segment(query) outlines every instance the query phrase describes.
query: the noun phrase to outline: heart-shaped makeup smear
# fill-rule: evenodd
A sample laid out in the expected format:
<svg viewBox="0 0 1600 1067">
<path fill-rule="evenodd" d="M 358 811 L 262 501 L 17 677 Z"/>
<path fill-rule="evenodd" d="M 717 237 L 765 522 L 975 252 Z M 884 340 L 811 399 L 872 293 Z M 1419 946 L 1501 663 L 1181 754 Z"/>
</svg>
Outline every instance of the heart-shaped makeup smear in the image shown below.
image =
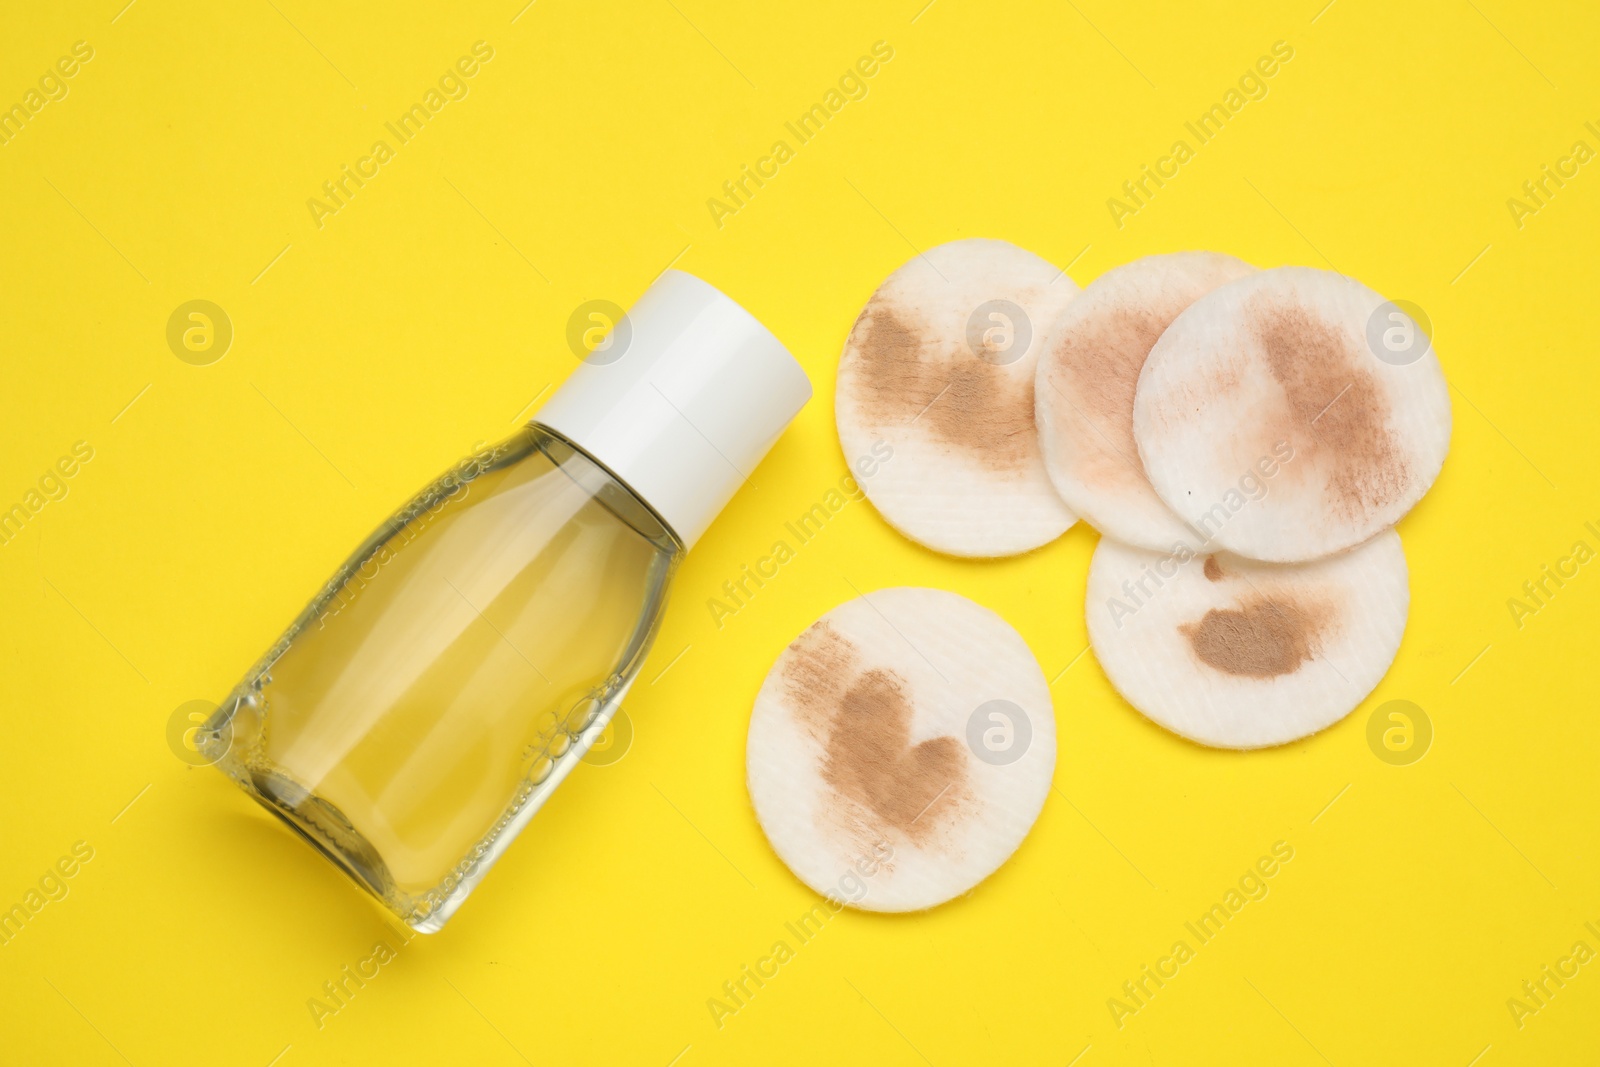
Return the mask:
<svg viewBox="0 0 1600 1067">
<path fill-rule="evenodd" d="M 1015 853 L 1050 793 L 1056 754 L 1055 719 L 1047 681 L 1023 638 L 994 612 L 946 590 L 901 587 L 882 589 L 838 605 L 799 634 L 777 658 L 753 704 L 747 748 L 748 785 L 754 813 L 780 859 L 812 890 L 844 905 L 882 913 L 928 909 L 970 891 Z M 985 707 L 1002 700 L 1011 708 L 1018 741 L 1007 759 L 991 759 Z"/>
<path fill-rule="evenodd" d="M 843 694 L 832 717 L 824 758 L 824 778 L 839 794 L 865 806 L 881 820 L 922 845 L 953 813 L 967 778 L 966 755 L 958 738 L 946 734 L 910 745 L 913 706 L 907 694 L 905 681 L 891 670 L 873 669 L 859 675 Z"/>
</svg>

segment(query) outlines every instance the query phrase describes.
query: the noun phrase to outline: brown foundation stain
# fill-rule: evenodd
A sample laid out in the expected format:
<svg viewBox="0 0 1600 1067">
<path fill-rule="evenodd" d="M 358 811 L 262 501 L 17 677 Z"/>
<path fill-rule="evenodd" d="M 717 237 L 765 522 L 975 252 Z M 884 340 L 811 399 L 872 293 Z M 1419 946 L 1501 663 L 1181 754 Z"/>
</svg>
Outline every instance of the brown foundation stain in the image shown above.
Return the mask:
<svg viewBox="0 0 1600 1067">
<path fill-rule="evenodd" d="M 855 645 L 823 620 L 810 627 L 790 644 L 782 678 L 790 704 L 813 736 L 820 741 L 825 740 L 832 717 L 851 678 L 858 673 L 859 653 Z"/>
<path fill-rule="evenodd" d="M 1071 370 L 1078 393 L 1084 400 L 1090 414 L 1103 423 L 1114 424 L 1126 431 L 1126 443 L 1133 444 L 1131 419 L 1135 394 L 1140 374 L 1151 350 L 1173 317 L 1144 309 L 1117 307 L 1107 315 L 1096 319 L 1093 328 L 1079 331 L 1064 340 L 1066 364 Z"/>
<path fill-rule="evenodd" d="M 906 681 L 893 671 L 882 669 L 863 670 L 861 650 L 825 621 L 813 625 L 791 644 L 781 678 L 797 719 L 821 748 L 823 778 L 833 791 L 833 803 L 824 805 L 825 813 L 863 843 L 883 840 L 885 834 L 896 830 L 923 847 L 949 826 L 971 794 L 967 784 L 967 759 L 962 740 L 948 734 L 910 745 L 910 732 L 915 710 Z"/>
<path fill-rule="evenodd" d="M 1141 482 L 1147 480 L 1139 463 L 1132 418 L 1135 395 L 1141 371 L 1153 346 L 1181 307 L 1169 314 L 1144 308 L 1116 307 L 1062 339 L 1053 359 L 1053 377 L 1065 394 L 1079 398 L 1085 410 L 1063 412 L 1063 420 L 1085 444 L 1090 454 L 1103 454 L 1109 447 L 1113 464 L 1109 479 L 1125 480 L 1131 475 Z"/>
<path fill-rule="evenodd" d="M 1034 417 L 1034 376 L 1017 372 L 1015 365 L 999 366 L 978 358 L 960 338 L 945 342 L 927 339 L 911 326 L 904 315 L 875 297 L 857 320 L 850 339 L 862 359 L 859 398 L 869 419 L 883 426 L 904 425 L 914 420 L 927 427 L 936 439 L 975 458 L 999 473 L 1015 473 L 1040 460 Z"/>
<path fill-rule="evenodd" d="M 1315 656 L 1326 612 L 1288 599 L 1261 597 L 1235 608 L 1209 610 L 1200 621 L 1178 626 L 1194 653 L 1204 664 L 1227 674 L 1263 679 L 1292 674 Z"/>
<path fill-rule="evenodd" d="M 1388 506 L 1404 493 L 1411 478 L 1408 461 L 1393 430 L 1388 426 L 1391 408 L 1355 346 L 1338 328 L 1301 306 L 1283 307 L 1258 301 L 1253 309 L 1255 335 L 1264 352 L 1268 368 L 1283 390 L 1288 404 L 1288 432 L 1307 443 L 1309 455 L 1328 457 L 1317 465 L 1326 472 L 1337 509 L 1352 519 Z"/>
<path fill-rule="evenodd" d="M 1217 582 L 1224 577 L 1224 573 L 1215 556 L 1207 556 L 1203 568 L 1204 577 L 1213 582 Z"/>
<path fill-rule="evenodd" d="M 883 825 L 900 831 L 920 845 L 926 841 L 956 807 L 966 781 L 966 760 L 961 741 L 949 734 L 910 745 L 910 730 L 913 711 L 904 680 L 890 670 L 874 669 L 861 674 L 844 694 L 836 710 L 825 751 L 824 778 L 840 794 L 866 807 Z"/>
</svg>

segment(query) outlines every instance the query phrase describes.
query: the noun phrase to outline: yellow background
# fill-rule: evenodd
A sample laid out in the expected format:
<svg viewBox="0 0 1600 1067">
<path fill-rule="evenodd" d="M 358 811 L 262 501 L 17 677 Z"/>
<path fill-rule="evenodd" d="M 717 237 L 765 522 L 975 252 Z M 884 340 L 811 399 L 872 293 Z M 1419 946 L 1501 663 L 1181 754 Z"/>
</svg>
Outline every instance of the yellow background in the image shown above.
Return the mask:
<svg viewBox="0 0 1600 1067">
<path fill-rule="evenodd" d="M 1571 1064 L 1600 1062 L 1600 961 L 1517 1028 L 1505 1002 L 1600 923 L 1593 639 L 1600 629 L 1600 564 L 1591 563 L 1518 629 L 1505 602 L 1600 522 L 1595 456 L 1595 235 L 1600 232 L 1600 163 L 1590 163 L 1519 230 L 1505 202 L 1600 122 L 1593 5 L 1471 2 L 1222 4 L 900 2 L 775 5 L 686 0 L 378 5 L 340 12 L 302 0 L 100 2 L 8 6 L 0 39 L 0 104 L 18 100 L 79 39 L 95 56 L 0 153 L 4 222 L 0 506 L 10 507 L 80 439 L 95 455 L 1 553 L 0 907 L 18 902 L 77 840 L 95 856 L 0 954 L 0 1060 L 8 1064 L 623 1063 L 972 1063 Z M 720 630 L 705 601 L 845 473 L 832 425 L 832 370 L 849 325 L 876 284 L 917 249 L 964 236 L 1005 237 L 1070 268 L 1078 283 L 1144 253 L 1214 247 L 1260 264 L 1332 265 L 1430 313 L 1455 404 L 1454 446 L 1439 485 L 1403 524 L 1414 602 L 1400 657 L 1369 702 L 1319 737 L 1261 754 L 1206 751 L 1153 727 L 1112 693 L 1086 646 L 1082 591 L 1095 535 L 1082 527 L 1029 556 L 988 563 L 943 560 L 892 533 L 867 503 L 853 503 Z M 356 542 L 409 493 L 514 421 L 575 363 L 563 337 L 571 310 L 590 298 L 628 304 L 670 262 L 717 283 L 765 321 L 806 364 L 819 394 L 684 566 L 661 637 L 628 703 L 637 738 L 618 764 L 579 768 L 442 934 L 411 943 L 319 1031 L 305 1002 L 396 930 L 364 897 L 212 770 L 186 768 L 163 737 L 174 708 L 224 694 Z M 968 897 L 917 917 L 842 914 L 719 1030 L 705 1004 L 816 901 L 763 842 L 742 782 L 750 700 L 784 642 L 851 593 L 850 585 L 949 587 L 999 611 L 1026 637 L 1052 684 L 1061 739 L 1055 791 L 1017 857 Z M 1150 204 L 1118 229 L 1104 203 L 1281 39 L 1295 58 Z M 1120 1029 L 1106 1004 L 1279 839 L 1296 850 L 1270 888 Z M 469 87 L 320 230 L 305 205 L 479 39 L 495 50 Z M 895 57 L 748 205 L 717 228 L 704 203 L 881 39 Z M 209 367 L 180 363 L 164 341 L 171 311 L 197 297 L 223 306 L 236 329 L 231 351 Z M 1402 697 L 1425 708 L 1437 735 L 1420 763 L 1390 767 L 1365 742 L 1372 709 Z"/>
</svg>

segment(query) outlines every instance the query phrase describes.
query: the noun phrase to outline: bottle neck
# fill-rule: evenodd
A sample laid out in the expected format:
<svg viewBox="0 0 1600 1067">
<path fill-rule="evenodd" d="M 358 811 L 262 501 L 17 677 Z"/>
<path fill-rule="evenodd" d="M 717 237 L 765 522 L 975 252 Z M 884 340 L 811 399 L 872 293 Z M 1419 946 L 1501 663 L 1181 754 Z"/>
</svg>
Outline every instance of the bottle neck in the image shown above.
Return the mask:
<svg viewBox="0 0 1600 1067">
<path fill-rule="evenodd" d="M 579 444 L 535 419 L 527 424 L 526 431 L 535 435 L 536 446 L 547 455 L 557 468 L 641 536 L 676 555 L 682 555 L 687 549 L 683 539 L 661 515 L 634 489 Z"/>
</svg>

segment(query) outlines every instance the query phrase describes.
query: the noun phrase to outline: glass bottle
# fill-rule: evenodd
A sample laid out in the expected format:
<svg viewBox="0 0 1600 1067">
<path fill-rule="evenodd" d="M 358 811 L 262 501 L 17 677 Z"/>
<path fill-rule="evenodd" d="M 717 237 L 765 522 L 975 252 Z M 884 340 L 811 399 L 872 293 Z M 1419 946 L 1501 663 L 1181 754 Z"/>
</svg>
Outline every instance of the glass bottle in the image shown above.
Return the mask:
<svg viewBox="0 0 1600 1067">
<path fill-rule="evenodd" d="M 203 752 L 242 787 L 420 933 L 436 931 L 450 917 L 612 718 L 654 640 L 678 563 L 811 394 L 804 373 L 776 339 L 730 298 L 690 275 L 668 270 L 612 328 L 609 335 L 522 431 L 471 456 L 424 489 L 361 544 L 212 716 L 198 741 Z"/>
</svg>

